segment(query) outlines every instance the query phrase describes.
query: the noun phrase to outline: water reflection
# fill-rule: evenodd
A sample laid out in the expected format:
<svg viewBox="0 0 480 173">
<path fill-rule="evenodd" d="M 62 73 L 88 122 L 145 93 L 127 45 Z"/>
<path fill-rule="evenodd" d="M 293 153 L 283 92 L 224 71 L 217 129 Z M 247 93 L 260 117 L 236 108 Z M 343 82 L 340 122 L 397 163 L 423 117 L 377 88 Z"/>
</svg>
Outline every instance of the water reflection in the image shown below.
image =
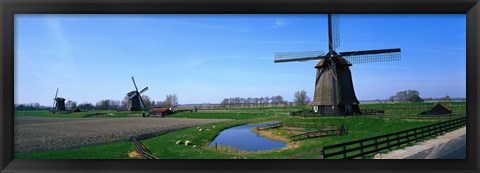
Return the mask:
<svg viewBox="0 0 480 173">
<path fill-rule="evenodd" d="M 215 146 L 215 144 L 220 145 L 232 146 L 238 150 L 251 152 L 256 151 L 270 150 L 285 147 L 286 143 L 270 139 L 260 136 L 251 130 L 251 128 L 275 123 L 277 122 L 270 122 L 266 123 L 254 124 L 249 124 L 230 128 L 222 131 L 208 146 Z"/>
</svg>

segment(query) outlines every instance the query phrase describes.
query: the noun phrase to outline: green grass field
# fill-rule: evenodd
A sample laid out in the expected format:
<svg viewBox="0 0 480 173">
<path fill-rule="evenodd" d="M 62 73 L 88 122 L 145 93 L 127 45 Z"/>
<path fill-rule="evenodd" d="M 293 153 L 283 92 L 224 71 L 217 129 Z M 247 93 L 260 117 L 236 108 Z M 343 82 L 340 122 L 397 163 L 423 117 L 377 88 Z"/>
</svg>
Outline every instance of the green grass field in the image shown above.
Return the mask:
<svg viewBox="0 0 480 173">
<path fill-rule="evenodd" d="M 188 128 L 172 132 L 156 137 L 140 141 L 156 156 L 162 159 L 233 159 L 237 158 L 258 159 L 279 159 L 314 149 L 320 147 L 385 134 L 427 125 L 448 119 L 457 117 L 442 118 L 430 117 L 419 119 L 409 119 L 397 116 L 395 115 L 415 115 L 423 111 L 426 108 L 401 108 L 405 107 L 433 106 L 433 103 L 397 103 L 395 104 L 363 104 L 361 108 L 385 109 L 386 114 L 384 117 L 392 116 L 389 118 L 384 118 L 373 116 L 324 117 L 309 118 L 295 117 L 288 116 L 289 112 L 295 110 L 308 109 L 308 107 L 302 108 L 269 107 L 265 108 L 261 108 L 202 110 L 192 113 L 188 112 L 169 115 L 168 118 L 207 118 L 236 119 L 232 121 L 209 124 L 201 126 L 204 129 L 209 129 L 199 132 L 196 127 Z M 329 124 L 344 124 L 348 129 L 348 135 L 319 138 L 315 138 L 299 141 L 289 143 L 288 149 L 280 149 L 258 152 L 250 152 L 228 153 L 215 150 L 207 146 L 222 130 L 231 127 L 241 125 L 269 121 L 300 122 L 315 122 Z M 130 159 L 128 153 L 136 150 L 130 142 L 117 142 L 115 143 L 84 147 L 75 149 L 69 149 L 58 151 L 23 154 L 16 154 L 15 159 Z M 17 116 L 67 117 L 95 117 L 90 115 L 94 112 L 87 112 L 67 114 L 54 114 L 47 112 L 17 112 Z M 465 102 L 455 102 L 449 104 L 456 104 L 461 106 L 452 106 L 453 114 L 465 113 Z M 96 117 L 114 117 L 135 116 L 122 112 L 112 111 L 102 116 Z M 289 132 L 279 129 L 270 129 L 268 131 L 278 136 L 287 137 L 291 135 Z M 178 140 L 190 140 L 194 144 L 187 146 L 174 144 Z M 305 158 L 315 157 L 314 155 Z M 114 115 L 107 115 L 110 113 Z"/>
</svg>

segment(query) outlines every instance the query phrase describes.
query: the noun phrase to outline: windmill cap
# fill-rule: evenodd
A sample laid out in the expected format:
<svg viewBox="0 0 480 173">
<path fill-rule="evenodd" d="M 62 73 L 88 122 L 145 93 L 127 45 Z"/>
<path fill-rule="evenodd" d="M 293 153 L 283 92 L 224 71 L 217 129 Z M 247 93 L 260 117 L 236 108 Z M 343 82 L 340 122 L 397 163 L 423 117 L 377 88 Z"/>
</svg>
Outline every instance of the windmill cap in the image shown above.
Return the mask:
<svg viewBox="0 0 480 173">
<path fill-rule="evenodd" d="M 66 100 L 64 99 L 66 98 L 58 97 L 54 99 L 58 101 L 60 100 L 61 101 L 62 100 Z"/>
<path fill-rule="evenodd" d="M 134 91 L 130 91 L 130 92 L 126 94 L 129 96 L 130 96 L 136 93 L 135 89 Z"/>
</svg>

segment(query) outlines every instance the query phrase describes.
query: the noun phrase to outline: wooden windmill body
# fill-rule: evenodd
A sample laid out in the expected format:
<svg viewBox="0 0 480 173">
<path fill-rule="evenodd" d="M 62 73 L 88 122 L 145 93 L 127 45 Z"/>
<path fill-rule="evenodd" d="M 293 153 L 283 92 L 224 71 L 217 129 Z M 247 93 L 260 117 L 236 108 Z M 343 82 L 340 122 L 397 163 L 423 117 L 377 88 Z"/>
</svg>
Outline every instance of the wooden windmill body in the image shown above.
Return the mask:
<svg viewBox="0 0 480 173">
<path fill-rule="evenodd" d="M 343 115 L 360 114 L 359 102 L 355 94 L 350 67 L 354 63 L 362 63 L 388 61 L 400 60 L 400 48 L 394 49 L 370 50 L 361 51 L 341 52 L 338 53 L 334 50 L 340 46 L 339 29 L 338 16 L 328 14 L 328 33 L 329 51 L 325 53 L 321 51 L 299 52 L 281 53 L 276 53 L 274 63 L 297 61 L 320 60 L 315 67 L 317 71 L 315 81 L 315 85 L 314 96 L 312 106 L 313 113 L 326 114 L 339 114 Z"/>
</svg>

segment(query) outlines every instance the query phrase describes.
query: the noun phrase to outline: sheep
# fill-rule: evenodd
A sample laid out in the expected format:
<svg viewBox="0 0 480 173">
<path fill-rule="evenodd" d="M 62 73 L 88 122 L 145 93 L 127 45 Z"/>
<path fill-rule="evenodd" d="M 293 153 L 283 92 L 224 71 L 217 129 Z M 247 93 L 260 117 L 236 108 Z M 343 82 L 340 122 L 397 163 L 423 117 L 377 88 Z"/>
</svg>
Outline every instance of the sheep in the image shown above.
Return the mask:
<svg viewBox="0 0 480 173">
<path fill-rule="evenodd" d="M 176 142 L 177 145 L 182 144 L 182 140 L 179 140 L 177 141 Z"/>
</svg>

